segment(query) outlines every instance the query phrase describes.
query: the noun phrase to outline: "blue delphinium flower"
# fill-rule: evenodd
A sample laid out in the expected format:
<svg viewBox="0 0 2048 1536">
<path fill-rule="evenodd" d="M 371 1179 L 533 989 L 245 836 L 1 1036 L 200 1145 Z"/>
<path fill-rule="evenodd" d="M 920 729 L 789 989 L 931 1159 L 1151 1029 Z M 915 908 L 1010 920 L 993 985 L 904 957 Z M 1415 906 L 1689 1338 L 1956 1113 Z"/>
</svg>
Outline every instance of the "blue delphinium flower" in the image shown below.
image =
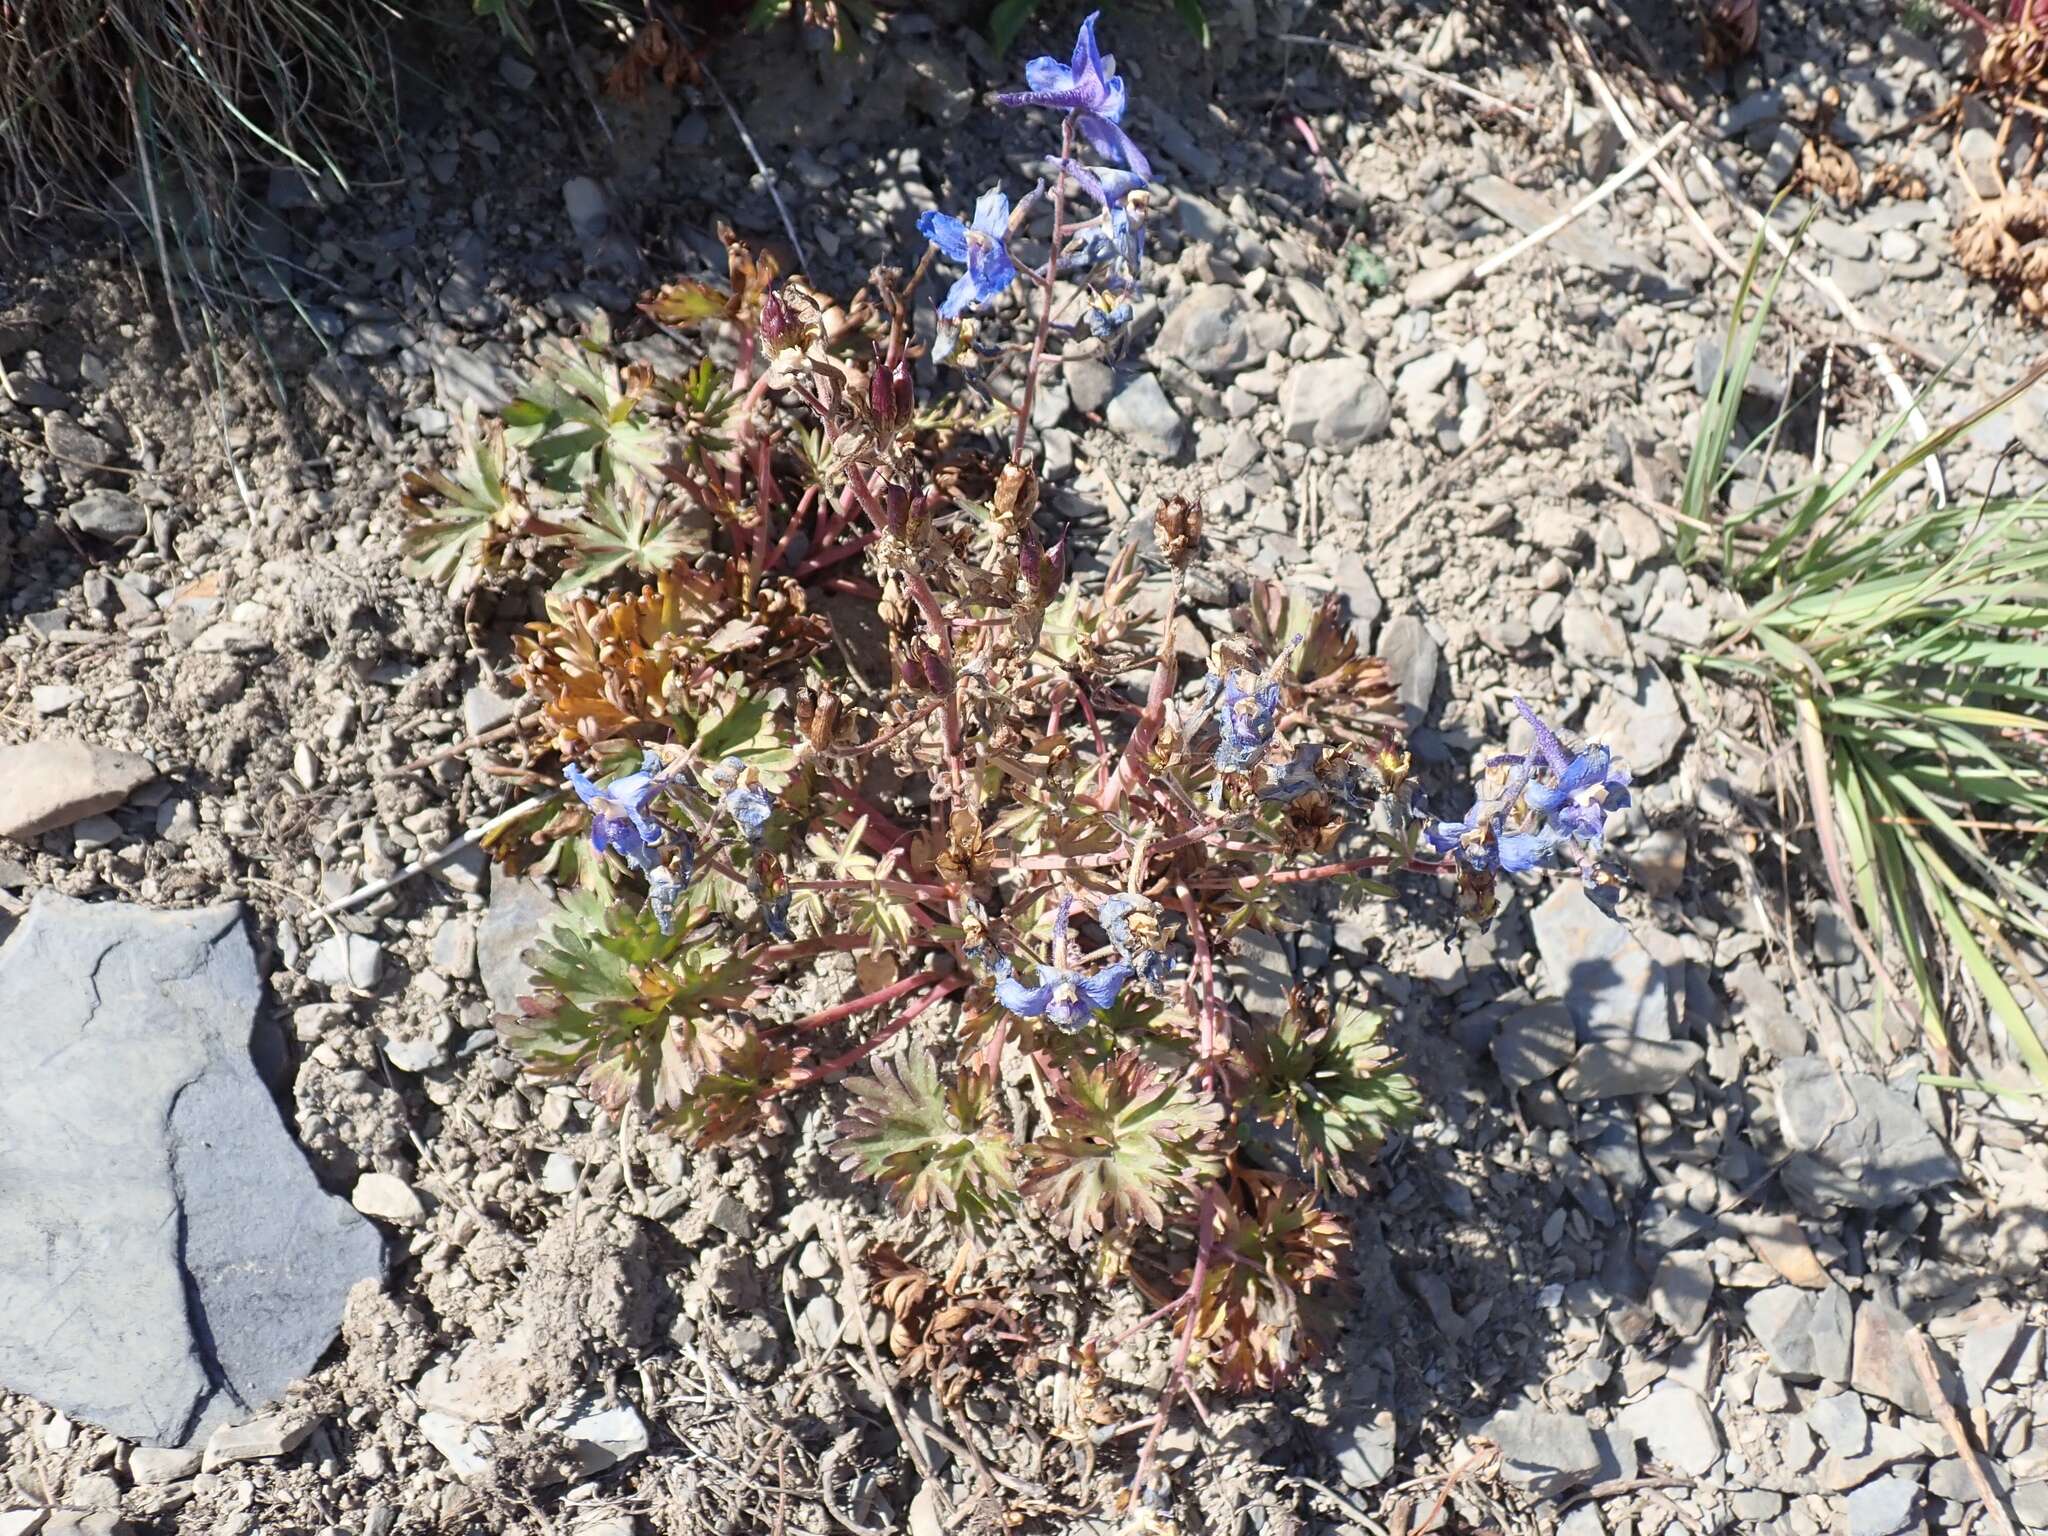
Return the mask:
<svg viewBox="0 0 2048 1536">
<path fill-rule="evenodd" d="M 1073 898 L 1065 895 L 1056 909 L 1053 932 L 1053 964 L 1039 968 L 1037 985 L 1027 986 L 1016 978 L 1011 961 L 985 947 L 969 952 L 988 967 L 997 979 L 995 996 L 1005 1009 L 1023 1018 L 1043 1017 L 1063 1031 L 1080 1030 L 1094 1014 L 1113 1008 L 1121 991 L 1134 972 L 1130 964 L 1120 961 L 1090 975 L 1064 967 L 1068 928 Z"/>
<path fill-rule="evenodd" d="M 758 783 L 758 775 L 737 754 L 725 758 L 710 771 L 709 777 L 713 785 L 721 791 L 720 808 L 731 817 L 749 843 L 758 843 L 774 810 L 774 798 Z"/>
<path fill-rule="evenodd" d="M 566 780 L 591 813 L 590 839 L 598 853 L 615 852 L 638 867 L 646 868 L 655 847 L 664 841 L 665 828 L 651 816 L 651 806 L 666 789 L 659 756 L 650 751 L 644 753 L 641 768 L 600 787 L 572 763 L 565 768 Z"/>
<path fill-rule="evenodd" d="M 779 940 L 787 942 L 794 938 L 789 918 L 791 903 L 791 893 L 785 891 L 779 895 L 763 903 L 762 910 L 764 924 L 771 935 Z"/>
<path fill-rule="evenodd" d="M 1044 55 L 1026 63 L 1027 91 L 999 94 L 1001 104 L 1013 107 L 1037 106 L 1069 114 L 1079 131 L 1102 157 L 1118 161 L 1140 176 L 1150 178 L 1149 161 L 1120 125 L 1128 102 L 1124 79 L 1115 73 L 1115 58 L 1099 53 L 1095 37 L 1096 12 L 1089 15 L 1082 23 L 1070 62 Z"/>
<path fill-rule="evenodd" d="M 1173 961 L 1165 946 L 1158 904 L 1143 896 L 1121 894 L 1103 901 L 1097 909 L 1097 917 L 1123 960 L 1140 983 L 1150 990 L 1158 991 L 1172 967 Z"/>
<path fill-rule="evenodd" d="M 1565 836 L 1596 850 L 1601 847 L 1607 813 L 1628 807 L 1632 802 L 1629 790 L 1630 776 L 1626 766 L 1614 762 L 1606 745 L 1590 745 L 1576 755 L 1568 753 L 1555 733 L 1519 695 L 1513 702 L 1534 732 L 1538 753 L 1552 777 L 1548 782 L 1533 777 L 1524 793 L 1529 806 Z"/>
<path fill-rule="evenodd" d="M 1145 222 L 1142 208 L 1145 179 L 1132 173 L 1104 168 L 1091 168 L 1067 159 L 1060 166 L 1102 206 L 1099 217 L 1081 232 L 1071 265 L 1092 267 L 1115 263 L 1121 268 L 1116 285 L 1121 288 L 1137 283 L 1145 249 Z"/>
<path fill-rule="evenodd" d="M 919 231 L 946 256 L 966 267 L 938 309 L 945 320 L 956 320 L 967 308 L 984 306 L 1007 290 L 1019 277 L 1007 246 L 1010 202 L 999 186 L 985 191 L 977 202 L 971 224 L 937 210 L 924 213 L 919 219 Z"/>
<path fill-rule="evenodd" d="M 643 873 L 649 884 L 649 904 L 664 935 L 672 931 L 676 908 L 693 875 L 695 846 L 687 831 L 664 824 L 652 815 L 653 804 L 669 787 L 658 755 L 645 751 L 640 769 L 600 787 L 572 763 L 565 768 L 566 780 L 591 812 L 590 843 L 599 854 L 616 853 Z M 666 863 L 666 850 L 676 850 L 674 870 Z"/>
<path fill-rule="evenodd" d="M 1245 668 L 1233 667 L 1226 670 L 1221 682 L 1218 715 L 1219 741 L 1213 757 L 1217 768 L 1225 772 L 1242 772 L 1254 765 L 1270 746 L 1275 731 L 1282 688 L 1277 679 L 1262 679 Z"/>
</svg>

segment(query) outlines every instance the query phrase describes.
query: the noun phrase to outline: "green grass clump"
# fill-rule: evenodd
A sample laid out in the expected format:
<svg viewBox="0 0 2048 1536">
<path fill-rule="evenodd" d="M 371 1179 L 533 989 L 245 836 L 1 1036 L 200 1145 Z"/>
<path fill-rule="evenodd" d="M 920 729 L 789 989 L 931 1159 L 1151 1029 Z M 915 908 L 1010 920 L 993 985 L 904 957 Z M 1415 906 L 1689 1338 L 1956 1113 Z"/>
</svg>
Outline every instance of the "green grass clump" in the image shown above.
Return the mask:
<svg viewBox="0 0 2048 1536">
<path fill-rule="evenodd" d="M 1748 610 L 1693 664 L 1762 693 L 1782 739 L 1795 744 L 1825 879 L 1887 998 L 1917 1017 L 1951 1086 L 1983 1086 L 1952 1075 L 1954 1020 L 1988 1013 L 2041 1085 L 2048 1086 L 2048 1054 L 2036 1024 L 2048 1005 L 2035 976 L 2048 935 L 2048 487 L 1941 504 L 1922 490 L 1922 469 L 2048 373 L 2048 362 L 1965 418 L 1908 445 L 1902 412 L 1845 471 L 1815 475 L 1736 514 L 1723 510 L 1720 495 L 1744 457 L 1773 448 L 1785 420 L 1733 457 L 1738 407 L 1784 268 L 1758 291 L 1761 243 L 1752 253 L 1682 495 L 1681 559 L 1711 561 Z"/>
</svg>

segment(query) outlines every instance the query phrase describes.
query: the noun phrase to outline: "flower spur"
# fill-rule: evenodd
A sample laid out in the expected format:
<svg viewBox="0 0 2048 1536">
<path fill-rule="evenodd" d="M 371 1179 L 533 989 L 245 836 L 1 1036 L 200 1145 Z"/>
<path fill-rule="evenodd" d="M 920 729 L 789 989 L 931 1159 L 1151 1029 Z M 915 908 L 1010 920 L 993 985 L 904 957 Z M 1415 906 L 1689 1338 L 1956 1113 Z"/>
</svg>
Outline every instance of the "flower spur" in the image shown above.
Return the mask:
<svg viewBox="0 0 2048 1536">
<path fill-rule="evenodd" d="M 1026 1018 L 1043 1017 L 1063 1031 L 1073 1032 L 1084 1026 L 1092 1016 L 1114 1006 L 1121 991 L 1133 974 L 1133 966 L 1121 960 L 1090 975 L 1065 966 L 1073 896 L 1062 895 L 1053 922 L 1052 963 L 1038 968 L 1038 983 L 1029 987 L 1017 979 L 1011 961 L 987 945 L 977 945 L 967 953 L 984 963 L 996 978 L 995 994 L 998 1002 L 1011 1013 Z"/>
<path fill-rule="evenodd" d="M 1124 165 L 1141 178 L 1150 178 L 1149 160 L 1120 125 L 1128 102 L 1125 80 L 1115 72 L 1115 58 L 1099 52 L 1094 31 L 1099 12 L 1093 12 L 1082 22 L 1070 60 L 1065 63 L 1048 55 L 1035 58 L 1025 65 L 1027 91 L 998 94 L 998 102 L 1009 107 L 1041 107 L 1066 113 L 1097 153 Z"/>
</svg>

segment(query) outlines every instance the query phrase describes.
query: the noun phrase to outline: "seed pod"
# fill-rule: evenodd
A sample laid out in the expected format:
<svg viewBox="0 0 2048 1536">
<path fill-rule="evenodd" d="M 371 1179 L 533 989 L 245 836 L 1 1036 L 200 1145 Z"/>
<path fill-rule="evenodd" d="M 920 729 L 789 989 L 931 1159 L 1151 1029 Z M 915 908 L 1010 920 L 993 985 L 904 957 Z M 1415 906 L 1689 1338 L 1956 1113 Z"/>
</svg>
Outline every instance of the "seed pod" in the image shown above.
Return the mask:
<svg viewBox="0 0 2048 1536">
<path fill-rule="evenodd" d="M 895 410 L 898 421 L 908 421 L 915 413 L 915 390 L 911 367 L 907 358 L 898 358 L 888 369 L 891 386 L 895 397 Z"/>
<path fill-rule="evenodd" d="M 1203 535 L 1203 516 L 1199 502 L 1177 495 L 1169 498 L 1160 505 L 1154 516 L 1155 540 L 1162 556 L 1172 565 L 1184 567 L 1198 550 Z"/>
<path fill-rule="evenodd" d="M 830 688 L 821 688 L 816 692 L 808 720 L 800 720 L 800 726 L 811 745 L 819 751 L 829 750 L 836 736 L 842 709 L 841 701 Z"/>
<path fill-rule="evenodd" d="M 1028 465 L 1012 461 L 1005 464 L 1000 472 L 994 494 L 993 505 L 997 514 L 1007 523 L 1022 524 L 1034 514 L 1038 504 L 1039 488 L 1035 471 Z"/>
<path fill-rule="evenodd" d="M 880 511 L 878 523 L 883 533 L 900 537 L 906 527 L 911 507 L 911 496 L 907 489 L 893 482 L 884 486 L 878 499 Z"/>
</svg>

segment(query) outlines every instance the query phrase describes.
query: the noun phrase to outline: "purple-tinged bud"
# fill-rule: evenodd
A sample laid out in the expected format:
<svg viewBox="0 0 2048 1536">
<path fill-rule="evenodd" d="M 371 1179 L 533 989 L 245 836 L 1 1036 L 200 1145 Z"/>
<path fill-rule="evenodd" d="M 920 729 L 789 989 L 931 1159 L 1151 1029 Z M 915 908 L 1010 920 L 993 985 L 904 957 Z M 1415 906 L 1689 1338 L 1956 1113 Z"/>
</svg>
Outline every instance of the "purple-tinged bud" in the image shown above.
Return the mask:
<svg viewBox="0 0 2048 1536">
<path fill-rule="evenodd" d="M 1039 584 L 1040 604 L 1049 605 L 1063 586 L 1067 572 L 1068 535 L 1063 532 L 1058 542 L 1047 551 Z"/>
<path fill-rule="evenodd" d="M 760 314 L 760 331 L 771 349 L 778 349 L 794 338 L 798 326 L 796 318 L 788 305 L 777 292 L 771 290 L 763 296 Z"/>
<path fill-rule="evenodd" d="M 1036 594 L 1042 582 L 1045 551 L 1034 524 L 1026 522 L 1019 534 L 1018 561 L 1018 576 L 1021 584 Z"/>
<path fill-rule="evenodd" d="M 892 429 L 901 423 L 896 410 L 895 393 L 885 366 L 878 361 L 869 376 L 868 399 L 871 412 L 877 423 L 885 429 Z"/>
<path fill-rule="evenodd" d="M 911 496 L 907 489 L 893 482 L 884 486 L 879 497 L 878 525 L 884 534 L 900 537 L 906 527 L 911 506 Z"/>
<path fill-rule="evenodd" d="M 897 420 L 908 421 L 915 414 L 915 390 L 911 367 L 907 358 L 898 358 L 887 370 L 893 395 Z"/>
<path fill-rule="evenodd" d="M 942 655 L 926 646 L 922 651 L 920 658 L 926 681 L 931 691 L 938 693 L 950 692 L 954 682 L 953 670 Z"/>
<path fill-rule="evenodd" d="M 930 690 L 919 653 L 925 650 L 922 642 L 913 642 L 896 656 L 896 667 L 898 682 L 904 690 L 913 694 L 921 694 Z"/>
</svg>

